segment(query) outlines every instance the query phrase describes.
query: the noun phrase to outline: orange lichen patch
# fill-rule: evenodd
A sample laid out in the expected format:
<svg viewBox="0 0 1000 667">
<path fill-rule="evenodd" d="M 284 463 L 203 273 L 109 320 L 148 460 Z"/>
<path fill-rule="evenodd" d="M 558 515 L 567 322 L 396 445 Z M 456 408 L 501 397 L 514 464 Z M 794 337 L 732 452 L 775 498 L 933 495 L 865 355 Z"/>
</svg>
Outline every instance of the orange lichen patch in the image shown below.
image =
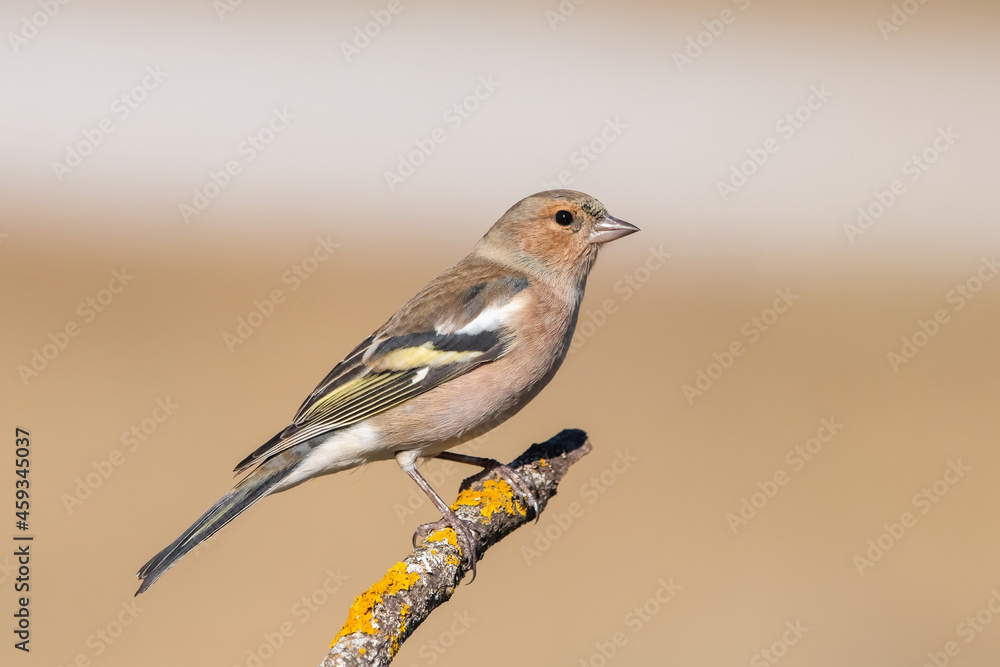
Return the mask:
<svg viewBox="0 0 1000 667">
<path fill-rule="evenodd" d="M 458 547 L 457 536 L 453 528 L 444 528 L 434 532 L 426 538 L 426 542 L 446 542 L 454 546 Z"/>
<path fill-rule="evenodd" d="M 478 507 L 484 523 L 488 523 L 495 512 L 503 511 L 512 517 L 516 512 L 526 516 L 526 508 L 515 498 L 513 490 L 507 482 L 502 480 L 485 480 L 482 491 L 477 491 L 470 489 L 463 491 L 451 508 L 456 511 L 460 505 Z"/>
<path fill-rule="evenodd" d="M 376 634 L 377 630 L 374 624 L 374 609 L 376 604 L 382 604 L 384 597 L 409 589 L 420 578 L 418 573 L 407 573 L 407 565 L 403 562 L 399 562 L 389 569 L 383 579 L 375 584 L 367 591 L 356 598 L 349 611 L 347 620 L 341 630 L 332 642 L 331 647 L 342 637 L 358 632 L 371 635 Z M 398 641 L 400 631 L 393 634 L 394 646 Z"/>
<path fill-rule="evenodd" d="M 454 566 L 458 566 L 459 564 L 459 560 L 455 557 L 451 555 L 447 555 L 449 556 L 446 556 L 446 563 Z"/>
<path fill-rule="evenodd" d="M 546 459 L 540 459 L 539 461 L 539 465 L 543 467 L 547 466 L 548 464 Z"/>
</svg>

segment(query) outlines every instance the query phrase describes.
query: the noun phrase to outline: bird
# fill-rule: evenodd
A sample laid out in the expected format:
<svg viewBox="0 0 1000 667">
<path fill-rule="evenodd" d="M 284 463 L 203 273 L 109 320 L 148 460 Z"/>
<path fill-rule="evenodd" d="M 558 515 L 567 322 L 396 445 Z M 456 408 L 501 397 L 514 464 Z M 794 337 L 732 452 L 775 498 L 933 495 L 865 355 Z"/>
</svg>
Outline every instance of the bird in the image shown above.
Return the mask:
<svg viewBox="0 0 1000 667">
<path fill-rule="evenodd" d="M 443 517 L 442 522 L 455 530 L 464 564 L 475 574 L 476 554 L 474 534 L 417 470 L 418 461 L 435 457 L 496 470 L 538 517 L 538 507 L 530 487 L 511 470 L 495 460 L 447 451 L 502 423 L 530 402 L 550 381 L 566 357 L 580 311 L 587 279 L 602 245 L 638 231 L 638 227 L 610 215 L 604 205 L 585 193 L 569 190 L 549 190 L 523 198 L 499 218 L 466 257 L 431 281 L 330 371 L 302 403 L 291 423 L 237 464 L 235 474 L 249 473 L 175 540 L 148 561 L 136 574 L 142 583 L 134 595 L 140 595 L 186 554 L 267 495 L 288 490 L 310 479 L 391 458 L 420 487 Z"/>
</svg>

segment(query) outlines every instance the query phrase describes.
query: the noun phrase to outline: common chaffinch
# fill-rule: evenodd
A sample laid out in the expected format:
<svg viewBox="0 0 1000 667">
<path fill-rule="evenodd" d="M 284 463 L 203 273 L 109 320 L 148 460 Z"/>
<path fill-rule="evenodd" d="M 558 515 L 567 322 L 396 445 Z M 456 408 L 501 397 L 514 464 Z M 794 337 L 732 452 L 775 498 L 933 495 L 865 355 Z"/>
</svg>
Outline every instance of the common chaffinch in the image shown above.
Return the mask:
<svg viewBox="0 0 1000 667">
<path fill-rule="evenodd" d="M 497 469 L 538 516 L 532 492 L 517 475 L 496 461 L 446 451 L 496 426 L 525 406 L 551 379 L 568 353 L 588 275 L 603 244 L 638 231 L 637 227 L 609 215 L 601 203 L 586 194 L 564 189 L 533 194 L 514 205 L 494 224 L 469 255 L 429 283 L 331 371 L 305 400 L 289 425 L 238 464 L 235 472 L 252 471 L 178 538 L 149 561 L 137 573 L 142 582 L 136 594 L 142 593 L 181 557 L 268 494 L 286 490 L 309 479 L 392 458 L 420 486 L 458 536 L 463 557 L 474 573 L 476 554 L 473 533 L 420 474 L 416 465 L 419 458 L 435 457 Z"/>
</svg>

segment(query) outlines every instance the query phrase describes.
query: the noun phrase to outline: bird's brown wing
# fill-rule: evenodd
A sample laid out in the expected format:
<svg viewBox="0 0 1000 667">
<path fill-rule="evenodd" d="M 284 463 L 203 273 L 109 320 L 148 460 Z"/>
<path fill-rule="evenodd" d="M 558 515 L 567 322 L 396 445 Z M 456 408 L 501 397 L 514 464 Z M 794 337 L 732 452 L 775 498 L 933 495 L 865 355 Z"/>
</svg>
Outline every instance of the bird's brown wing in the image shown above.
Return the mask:
<svg viewBox="0 0 1000 667">
<path fill-rule="evenodd" d="M 524 277 L 506 277 L 456 283 L 446 273 L 429 285 L 409 302 L 385 325 L 356 348 L 326 376 L 301 406 L 290 425 L 239 463 L 235 470 L 239 473 L 289 448 L 322 434 L 348 427 L 401 404 L 481 365 L 502 357 L 513 345 L 503 318 L 518 306 L 517 296 L 528 284 Z M 466 272 L 466 277 L 476 278 L 477 271 Z"/>
</svg>

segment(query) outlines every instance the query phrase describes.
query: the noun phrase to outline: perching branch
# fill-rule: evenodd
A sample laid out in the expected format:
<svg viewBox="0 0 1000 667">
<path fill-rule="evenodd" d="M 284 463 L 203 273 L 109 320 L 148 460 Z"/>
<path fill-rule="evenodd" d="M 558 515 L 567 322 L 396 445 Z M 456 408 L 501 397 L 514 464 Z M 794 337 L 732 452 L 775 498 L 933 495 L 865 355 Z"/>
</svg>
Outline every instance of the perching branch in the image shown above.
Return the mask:
<svg viewBox="0 0 1000 667">
<path fill-rule="evenodd" d="M 389 665 L 401 645 L 434 609 L 450 599 L 467 570 L 463 562 L 454 530 L 445 528 L 432 533 L 403 560 L 388 570 L 384 578 L 355 599 L 344 625 L 320 667 L 372 667 Z M 534 517 L 515 496 L 509 484 L 492 471 L 485 475 L 480 474 L 466 480 L 452 508 L 463 520 L 471 523 L 476 537 L 476 549 L 480 557 L 494 544 Z M 508 466 L 533 488 L 540 511 L 544 510 L 570 466 L 592 450 L 586 435 L 582 430 L 565 430 L 546 442 L 533 445 Z"/>
</svg>

